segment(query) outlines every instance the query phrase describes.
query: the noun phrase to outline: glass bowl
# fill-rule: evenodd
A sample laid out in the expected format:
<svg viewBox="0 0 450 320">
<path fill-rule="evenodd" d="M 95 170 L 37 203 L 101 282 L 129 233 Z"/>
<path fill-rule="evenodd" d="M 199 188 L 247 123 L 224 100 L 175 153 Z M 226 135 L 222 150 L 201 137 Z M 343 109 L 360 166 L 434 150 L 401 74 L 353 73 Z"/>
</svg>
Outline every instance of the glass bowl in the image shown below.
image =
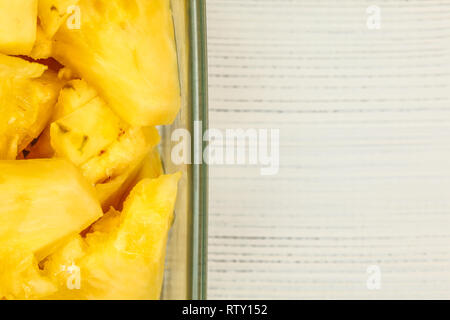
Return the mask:
<svg viewBox="0 0 450 320">
<path fill-rule="evenodd" d="M 191 134 L 191 155 L 195 154 L 200 147 L 204 148 L 203 135 L 208 126 L 207 109 L 207 71 L 205 5 L 204 0 L 171 0 L 179 66 L 182 106 L 181 110 L 174 123 L 170 126 L 161 127 L 162 140 L 161 147 L 161 154 L 165 169 L 169 173 L 180 171 L 184 174 L 179 185 L 179 194 L 175 210 L 175 220 L 169 235 L 162 299 L 180 300 L 189 299 L 206 299 L 207 245 L 207 164 L 175 164 L 171 158 L 172 149 L 178 142 L 171 139 L 174 130 L 185 129 L 192 133 L 196 122 L 203 124 L 197 135 Z"/>
</svg>

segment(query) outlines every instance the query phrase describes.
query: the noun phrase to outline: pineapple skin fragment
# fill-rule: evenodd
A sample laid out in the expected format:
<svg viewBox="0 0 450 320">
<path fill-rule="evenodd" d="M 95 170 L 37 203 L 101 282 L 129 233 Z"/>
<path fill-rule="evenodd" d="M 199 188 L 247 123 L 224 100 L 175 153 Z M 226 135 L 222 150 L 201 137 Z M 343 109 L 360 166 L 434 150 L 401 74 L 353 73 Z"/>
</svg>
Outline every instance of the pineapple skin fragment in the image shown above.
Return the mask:
<svg viewBox="0 0 450 320">
<path fill-rule="evenodd" d="M 181 103 L 176 52 L 172 19 L 169 0 L 135 0 L 121 1 L 99 0 L 95 1 L 79 0 L 81 12 L 81 29 L 73 30 L 64 25 L 55 36 L 54 53 L 56 59 L 79 74 L 95 87 L 99 93 L 121 118 L 135 126 L 152 126 L 172 123 L 178 113 Z"/>
<path fill-rule="evenodd" d="M 29 55 L 32 49 L 36 39 L 37 12 L 38 4 L 38 0 L 0 0 L 0 52 L 5 54 L 14 55 Z"/>
<path fill-rule="evenodd" d="M 61 241 L 72 235 L 80 232 L 102 216 L 103 214 L 92 186 L 88 184 L 75 167 L 67 161 L 59 159 L 44 160 L 28 160 L 0 161 L 0 200 L 2 204 L 0 208 L 0 247 L 18 247 L 35 254 L 40 260 L 50 254 Z"/>
<path fill-rule="evenodd" d="M 44 299 L 86 299 L 95 300 L 136 299 L 140 300 L 159 299 L 162 285 L 167 237 L 173 218 L 173 213 L 177 191 L 177 185 L 181 175 L 177 173 L 172 175 L 163 175 L 156 179 L 144 179 L 135 186 L 124 204 L 124 208 L 120 214 L 113 209 L 91 227 L 91 233 L 87 234 L 85 239 L 76 237 L 65 246 L 50 256 L 44 267 L 44 273 L 51 279 L 57 274 L 58 291 Z M 80 268 L 81 280 L 80 290 L 68 290 L 66 285 L 68 276 L 59 272 L 61 266 L 73 264 Z"/>
</svg>

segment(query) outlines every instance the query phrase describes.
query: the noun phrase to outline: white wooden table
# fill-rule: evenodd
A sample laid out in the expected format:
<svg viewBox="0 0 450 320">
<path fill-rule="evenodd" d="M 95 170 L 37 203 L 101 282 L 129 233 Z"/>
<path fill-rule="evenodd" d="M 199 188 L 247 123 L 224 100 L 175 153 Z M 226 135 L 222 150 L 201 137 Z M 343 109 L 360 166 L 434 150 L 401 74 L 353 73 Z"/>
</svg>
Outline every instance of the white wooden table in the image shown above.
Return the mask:
<svg viewBox="0 0 450 320">
<path fill-rule="evenodd" d="M 280 128 L 280 170 L 276 176 L 261 176 L 257 166 L 212 166 L 210 175 L 209 298 L 225 299 L 234 298 L 450 298 L 450 0 L 334 0 L 207 0 L 209 63 L 210 126 L 214 128 Z M 379 6 L 381 20 L 367 20 L 374 11 L 365 12 L 371 5 Z M 380 29 L 371 29 L 379 22 Z"/>
</svg>

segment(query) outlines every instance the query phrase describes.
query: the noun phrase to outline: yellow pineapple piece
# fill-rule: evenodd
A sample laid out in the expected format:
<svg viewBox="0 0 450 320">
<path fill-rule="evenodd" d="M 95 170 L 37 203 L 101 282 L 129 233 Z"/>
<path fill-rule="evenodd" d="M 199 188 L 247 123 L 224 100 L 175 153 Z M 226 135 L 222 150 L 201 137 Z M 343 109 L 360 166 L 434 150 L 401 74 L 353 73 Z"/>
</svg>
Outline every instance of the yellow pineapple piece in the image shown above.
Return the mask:
<svg viewBox="0 0 450 320">
<path fill-rule="evenodd" d="M 75 111 L 84 106 L 98 96 L 96 91 L 91 87 L 83 80 L 76 79 L 70 81 L 66 83 L 62 89 L 53 115 L 52 120 L 55 121 L 70 114 Z"/>
<path fill-rule="evenodd" d="M 81 29 L 70 29 L 64 24 L 55 36 L 55 41 L 53 51 L 56 59 L 79 74 L 95 87 L 99 93 L 116 113 L 131 125 L 143 126 L 168 124 L 173 121 L 180 107 L 180 94 L 176 53 L 173 26 L 169 0 L 133 0 L 121 1 L 99 0 L 80 0 L 78 4 L 81 14 Z"/>
<path fill-rule="evenodd" d="M 115 234 L 119 227 L 120 226 L 121 212 L 114 209 L 115 208 L 110 208 L 108 212 L 104 214 L 102 218 L 92 225 L 90 229 L 90 233 L 91 240 L 96 236 L 112 235 Z"/>
<path fill-rule="evenodd" d="M 80 167 L 82 172 L 89 182 L 97 185 L 99 197 L 104 208 L 108 209 L 110 205 L 117 204 L 116 197 L 129 188 L 131 179 L 135 176 L 137 169 L 143 158 L 161 140 L 155 127 L 130 127 L 119 119 L 104 103 L 97 95 L 96 91 L 83 80 L 72 80 L 66 84 L 62 90 L 52 118 L 51 130 L 45 130 L 36 143 L 29 148 L 30 153 L 28 158 L 45 157 L 50 157 L 54 155 L 53 149 L 56 149 L 56 156 L 65 157 Z M 53 146 L 50 145 L 50 139 Z"/>
<path fill-rule="evenodd" d="M 37 12 L 38 0 L 0 0 L 0 52 L 5 54 L 16 55 L 26 55 L 30 54 L 36 39 Z"/>
<path fill-rule="evenodd" d="M 70 294 L 66 297 L 63 295 L 67 292 L 68 294 L 73 293 L 72 290 L 78 290 L 81 286 L 81 271 L 75 262 L 83 257 L 87 248 L 87 246 L 83 238 L 79 235 L 75 235 L 54 253 L 47 258 L 42 264 L 45 268 L 44 273 L 46 277 L 45 279 L 55 284 L 58 289 L 51 292 L 45 295 L 39 295 L 39 298 L 45 299 L 49 299 L 56 293 L 59 299 L 70 299 Z M 104 217 L 106 220 L 107 213 Z"/>
<path fill-rule="evenodd" d="M 159 299 L 162 285 L 167 235 L 173 219 L 173 212 L 180 174 L 159 176 L 156 180 L 146 179 L 139 182 L 129 195 L 124 205 L 124 209 L 120 215 L 116 211 L 112 210 L 95 224 L 84 240 L 77 236 L 65 246 L 50 256 L 44 268 L 44 272 L 51 278 L 56 278 L 59 286 L 59 291 L 46 298 L 51 299 Z M 60 271 L 66 269 L 69 264 L 80 269 L 80 290 L 71 290 L 66 287 L 70 275 Z"/>
<path fill-rule="evenodd" d="M 136 178 L 136 181 L 139 181 L 148 178 L 154 179 L 164 174 L 164 171 L 160 155 L 156 147 L 153 151 L 148 154 L 144 160 L 143 164 Z"/>
<path fill-rule="evenodd" d="M 45 34 L 41 26 L 39 25 L 38 24 L 37 29 L 36 40 L 33 47 L 31 52 L 30 52 L 29 56 L 36 60 L 41 59 L 46 59 L 50 57 L 52 53 L 52 42 L 50 38 Z"/>
<path fill-rule="evenodd" d="M 29 143 L 39 135 L 48 123 L 56 101 L 60 89 L 62 85 L 53 71 L 45 71 L 47 67 L 36 63 L 28 62 L 19 58 L 6 56 L 0 54 L 0 99 L 2 106 L 2 112 L 0 115 L 0 159 L 4 159 L 11 160 L 16 158 L 19 152 L 25 149 Z"/>
<path fill-rule="evenodd" d="M 82 107 L 65 117 L 58 120 L 51 124 L 50 132 L 51 138 L 51 144 L 55 152 L 56 156 L 65 157 L 77 165 L 81 165 L 93 157 L 101 152 L 101 150 L 107 147 L 117 139 L 124 131 L 126 126 L 108 107 L 98 96 Z"/>
<path fill-rule="evenodd" d="M 65 160 L 52 159 L 50 160 L 28 160 L 0 161 L 0 211 L 0 247 L 19 247 L 34 253 L 40 258 L 47 256 L 59 242 L 72 235 L 80 232 L 102 216 L 102 211 L 96 198 L 95 191 L 85 180 L 74 166 Z"/>
<path fill-rule="evenodd" d="M 46 66 L 38 63 L 33 63 L 19 58 L 6 55 L 0 53 L 0 78 L 4 78 L 25 79 L 32 79 L 40 77 L 44 72 L 47 68 Z"/>
<path fill-rule="evenodd" d="M 112 206 L 119 209 L 123 196 L 130 187 L 136 184 L 136 178 L 142 162 L 147 153 L 159 143 L 160 139 L 158 131 L 153 127 L 147 128 L 131 128 L 124 133 L 118 140 L 109 147 L 104 150 L 104 153 L 92 159 L 80 167 L 87 179 L 96 185 L 97 194 L 104 210 L 108 210 Z"/>
<path fill-rule="evenodd" d="M 71 13 L 69 9 L 78 3 L 78 0 L 39 0 L 38 13 L 41 24 L 45 33 L 47 37 L 52 38 Z"/>
<path fill-rule="evenodd" d="M 56 121 L 70 114 L 76 110 L 84 106 L 93 99 L 97 97 L 97 92 L 84 81 L 77 78 L 66 83 L 60 92 L 58 100 L 50 122 Z M 54 151 L 51 145 L 50 132 L 50 125 L 43 132 L 37 141 L 36 141 L 26 149 L 28 154 L 27 159 L 44 158 L 49 158 L 54 155 Z M 69 69 L 65 68 L 58 72 L 58 78 L 63 79 L 72 75 L 72 73 Z"/>
<path fill-rule="evenodd" d="M 96 97 L 85 105 L 66 116 L 52 123 L 50 131 L 52 145 L 56 156 L 67 158 L 79 167 L 87 180 L 93 184 L 99 184 L 108 182 L 127 171 L 132 172 L 139 164 L 147 153 L 159 142 L 160 138 L 156 128 L 152 127 L 141 128 L 135 127 L 130 127 L 119 119 L 104 103 L 100 98 Z"/>
<path fill-rule="evenodd" d="M 108 211 L 112 207 L 118 209 L 120 209 L 121 202 L 123 197 L 133 184 L 137 175 L 139 171 L 140 167 L 131 165 L 126 171 L 119 175 L 113 178 L 106 182 L 98 184 L 95 186 L 97 193 L 98 198 L 101 204 L 104 211 Z"/>
<path fill-rule="evenodd" d="M 0 299 L 6 299 L 10 300 L 17 299 L 38 299 L 52 294 L 57 291 L 57 286 L 39 269 L 38 262 L 33 254 L 20 248 L 2 247 L 0 250 Z"/>
<path fill-rule="evenodd" d="M 94 183 L 103 183 L 120 175 L 130 168 L 138 166 L 146 154 L 155 146 L 159 143 L 160 137 L 156 128 L 152 127 L 138 128 L 132 127 L 127 130 L 112 144 L 100 154 L 82 165 L 81 169 L 85 177 Z"/>
<path fill-rule="evenodd" d="M 96 185 L 96 190 L 104 211 L 108 211 L 111 206 L 117 209 L 121 209 L 121 206 L 124 199 L 129 193 L 133 186 L 134 186 L 140 181 L 147 178 L 154 179 L 165 173 L 163 171 L 161 160 L 158 152 L 156 148 L 148 153 L 138 166 L 131 165 L 125 172 L 104 183 Z"/>
<path fill-rule="evenodd" d="M 58 77 L 60 80 L 69 81 L 81 78 L 75 74 L 70 68 L 64 67 L 58 71 Z"/>
</svg>

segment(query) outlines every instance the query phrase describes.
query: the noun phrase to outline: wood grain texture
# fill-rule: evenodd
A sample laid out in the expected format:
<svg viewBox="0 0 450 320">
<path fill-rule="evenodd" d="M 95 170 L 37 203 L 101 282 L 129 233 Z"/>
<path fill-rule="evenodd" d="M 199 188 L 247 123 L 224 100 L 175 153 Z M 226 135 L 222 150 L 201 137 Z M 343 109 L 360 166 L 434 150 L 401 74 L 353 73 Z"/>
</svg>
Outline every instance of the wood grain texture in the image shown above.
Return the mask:
<svg viewBox="0 0 450 320">
<path fill-rule="evenodd" d="M 318 298 L 450 298 L 450 0 L 445 0 L 338 0 L 207 0 L 209 62 L 210 126 L 214 128 L 280 128 L 280 172 L 274 176 L 261 176 L 256 166 L 212 166 L 210 170 L 209 283 L 208 297 L 212 299 L 245 298 L 301 299 Z M 366 268 L 373 264 L 381 269 L 381 290 L 368 290 Z M 368 30 L 366 8 L 376 4 L 381 10 L 381 29 Z"/>
</svg>

